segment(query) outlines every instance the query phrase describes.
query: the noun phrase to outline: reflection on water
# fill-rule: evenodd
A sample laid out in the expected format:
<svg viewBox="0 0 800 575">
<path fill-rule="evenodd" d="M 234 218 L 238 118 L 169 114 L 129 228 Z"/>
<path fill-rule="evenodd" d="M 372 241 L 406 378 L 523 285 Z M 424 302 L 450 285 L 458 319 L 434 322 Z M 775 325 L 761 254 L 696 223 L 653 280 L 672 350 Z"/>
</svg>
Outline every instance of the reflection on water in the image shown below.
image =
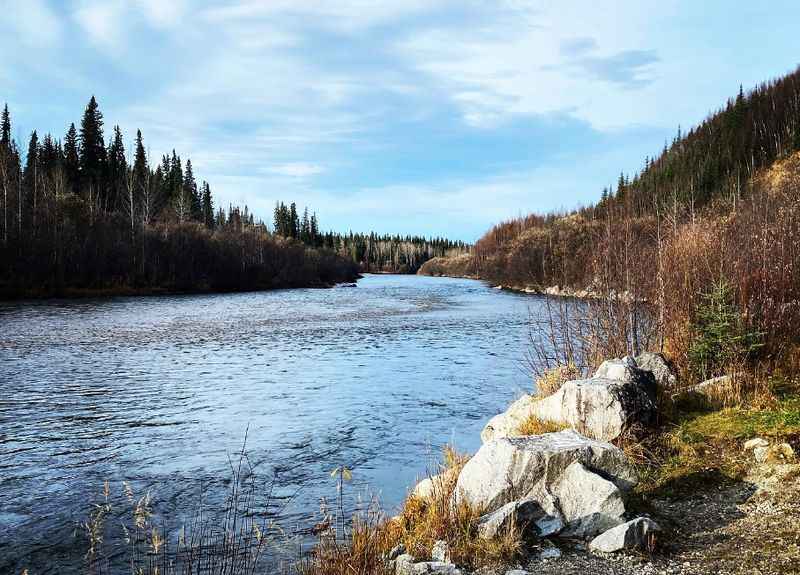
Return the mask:
<svg viewBox="0 0 800 575">
<path fill-rule="evenodd" d="M 81 563 L 81 550 L 74 537 L 75 524 L 85 518 L 89 502 L 97 500 L 106 479 L 115 487 L 126 479 L 141 493 L 152 488 L 157 509 L 175 518 L 196 506 L 201 484 L 209 502 L 223 497 L 230 472 L 228 455 L 239 450 L 248 426 L 247 452 L 259 475 L 279 472 L 279 494 L 299 493 L 280 521 L 288 528 L 313 520 L 321 497 L 336 495 L 329 471 L 342 464 L 354 470 L 352 492 L 378 493 L 385 508 L 394 508 L 446 442 L 466 451 L 478 448 L 481 425 L 529 383 L 519 364 L 525 342 L 528 307 L 539 300 L 494 290 L 477 281 L 409 276 L 367 276 L 354 288 L 279 291 L 243 294 L 32 302 L 0 306 L 0 573 L 33 565 L 37 572 L 65 573 Z"/>
</svg>

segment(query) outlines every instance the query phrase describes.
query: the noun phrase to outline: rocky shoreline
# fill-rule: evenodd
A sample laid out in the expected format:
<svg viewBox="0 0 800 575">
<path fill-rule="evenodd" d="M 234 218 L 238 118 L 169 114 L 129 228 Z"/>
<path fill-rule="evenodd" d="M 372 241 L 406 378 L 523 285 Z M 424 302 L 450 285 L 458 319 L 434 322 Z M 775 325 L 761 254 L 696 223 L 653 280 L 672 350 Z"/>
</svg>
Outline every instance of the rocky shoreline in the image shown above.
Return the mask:
<svg viewBox="0 0 800 575">
<path fill-rule="evenodd" d="M 800 471 L 790 444 L 776 444 L 761 438 L 746 442 L 737 454 L 752 468 L 745 481 L 708 485 L 676 498 L 666 492 L 637 493 L 639 469 L 622 447 L 634 430 L 653 428 L 660 394 L 676 388 L 677 376 L 661 354 L 643 354 L 637 357 L 605 361 L 589 379 L 569 381 L 549 397 L 523 396 L 487 423 L 481 435 L 483 446 L 461 467 L 421 481 L 409 497 L 421 500 L 431 498 L 447 484 L 454 484 L 450 505 L 481 509 L 477 536 L 491 541 L 510 529 L 520 529 L 526 546 L 516 564 L 480 568 L 474 573 L 507 575 L 591 573 L 597 575 L 620 574 L 800 573 L 799 528 L 787 533 L 797 552 L 789 550 L 780 561 L 760 559 L 758 536 L 755 542 L 743 537 L 740 545 L 733 533 L 764 526 L 778 519 L 796 523 L 800 518 L 795 499 L 800 493 Z M 471 572 L 452 561 L 446 540 L 435 541 L 430 557 L 415 557 L 398 544 L 386 558 L 395 575 L 430 573 L 459 575 Z M 522 435 L 519 431 L 530 417 L 564 429 L 536 435 Z M 738 546 L 738 552 L 720 553 L 720 549 Z"/>
</svg>

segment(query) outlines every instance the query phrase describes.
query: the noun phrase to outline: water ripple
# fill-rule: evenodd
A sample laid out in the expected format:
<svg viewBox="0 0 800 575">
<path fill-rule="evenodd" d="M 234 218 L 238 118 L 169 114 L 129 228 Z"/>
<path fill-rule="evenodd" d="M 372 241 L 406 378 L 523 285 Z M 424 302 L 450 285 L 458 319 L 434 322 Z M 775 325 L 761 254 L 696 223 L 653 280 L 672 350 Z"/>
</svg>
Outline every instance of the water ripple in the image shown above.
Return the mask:
<svg viewBox="0 0 800 575">
<path fill-rule="evenodd" d="M 394 508 L 446 442 L 464 450 L 475 450 L 483 422 L 529 384 L 517 366 L 526 340 L 527 307 L 537 300 L 490 289 L 476 281 L 406 276 L 367 276 L 356 289 L 296 290 L 240 294 L 42 301 L 0 305 L 0 572 L 17 571 L 72 573 L 80 567 L 82 551 L 74 536 L 75 526 L 99 498 L 105 479 L 117 490 L 127 480 L 140 493 L 152 488 L 158 508 L 165 516 L 186 517 L 196 505 L 201 486 L 209 506 L 225 497 L 230 455 L 237 452 L 248 428 L 248 457 L 260 475 L 279 474 L 278 496 L 301 493 L 279 519 L 291 528 L 317 514 L 321 497 L 336 497 L 329 471 L 346 464 L 354 473 L 348 505 L 366 491 L 378 492 L 388 509 Z"/>
</svg>

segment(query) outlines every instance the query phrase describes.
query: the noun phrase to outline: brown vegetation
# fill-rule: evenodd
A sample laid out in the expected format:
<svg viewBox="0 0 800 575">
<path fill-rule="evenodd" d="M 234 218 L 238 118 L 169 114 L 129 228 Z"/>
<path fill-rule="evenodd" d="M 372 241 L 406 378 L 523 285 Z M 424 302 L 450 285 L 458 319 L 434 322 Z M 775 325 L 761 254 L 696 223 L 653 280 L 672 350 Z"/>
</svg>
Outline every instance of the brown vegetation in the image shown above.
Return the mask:
<svg viewBox="0 0 800 575">
<path fill-rule="evenodd" d="M 477 277 L 477 271 L 474 257 L 469 253 L 460 253 L 456 255 L 450 255 L 443 257 L 435 257 L 427 261 L 422 265 L 417 273 L 420 275 L 433 276 L 459 277 L 472 278 Z"/>
<path fill-rule="evenodd" d="M 331 575 L 345 573 L 364 575 L 381 575 L 386 572 L 385 556 L 395 545 L 403 544 L 407 552 L 419 560 L 430 557 L 434 543 L 439 540 L 447 541 L 451 560 L 456 564 L 469 568 L 507 564 L 519 555 L 522 549 L 521 530 L 513 526 L 500 536 L 490 540 L 478 537 L 478 521 L 482 512 L 465 505 L 453 506 L 453 495 L 458 474 L 469 458 L 447 448 L 440 476 L 445 480 L 434 482 L 433 493 L 428 497 L 409 496 L 398 515 L 386 521 L 375 513 L 355 518 L 345 540 L 339 543 L 331 533 L 322 534 L 312 554 L 302 565 L 303 575 Z"/>
<path fill-rule="evenodd" d="M 516 435 L 523 436 L 539 435 L 561 431 L 570 427 L 568 424 L 543 420 L 532 414 L 525 419 L 516 431 Z"/>
</svg>

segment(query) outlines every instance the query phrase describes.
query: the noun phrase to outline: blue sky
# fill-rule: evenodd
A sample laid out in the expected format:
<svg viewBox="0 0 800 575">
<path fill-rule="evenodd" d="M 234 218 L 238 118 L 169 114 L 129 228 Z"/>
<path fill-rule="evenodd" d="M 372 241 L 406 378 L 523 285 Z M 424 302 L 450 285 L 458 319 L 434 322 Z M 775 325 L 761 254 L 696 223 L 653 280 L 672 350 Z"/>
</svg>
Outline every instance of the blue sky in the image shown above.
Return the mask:
<svg viewBox="0 0 800 575">
<path fill-rule="evenodd" d="M 247 203 L 260 217 L 269 218 L 276 199 L 315 208 L 324 228 L 447 236 L 472 242 L 496 222 L 524 213 L 573 207 L 590 202 L 623 171 L 634 172 L 682 127 L 696 123 L 739 90 L 793 70 L 798 63 L 797 25 L 800 9 L 798 2 L 663 1 L 573 2 L 434 0 L 233 0 L 229 2 L 195 2 L 187 0 L 0 0 L 0 99 L 9 101 L 17 137 L 25 141 L 33 128 L 62 136 L 71 121 L 77 122 L 90 95 L 96 94 L 109 129 L 119 123 L 129 148 L 139 127 L 154 161 L 174 147 L 183 158 L 191 157 L 197 176 L 208 180 L 219 203 Z"/>
</svg>

